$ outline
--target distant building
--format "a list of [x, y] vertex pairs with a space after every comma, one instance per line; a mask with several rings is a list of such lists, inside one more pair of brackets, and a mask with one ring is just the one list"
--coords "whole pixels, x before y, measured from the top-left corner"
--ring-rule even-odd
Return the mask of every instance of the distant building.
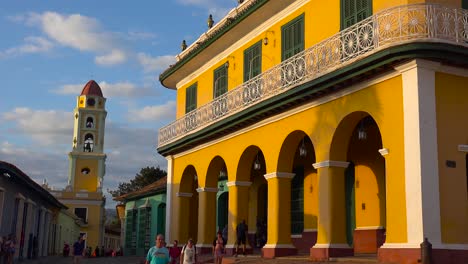
[[[193, 238], [202, 252], [209, 252], [220, 223], [227, 217], [228, 233], [227, 252], [232, 255], [236, 238], [236, 227], [243, 219], [248, 223], [250, 237], [262, 237], [267, 243], [253, 243], [265, 258], [308, 253], [313, 260], [325, 261], [332, 257], [371, 253], [381, 262], [416, 263], [420, 256], [420, 245], [426, 237], [433, 246], [433, 263], [468, 263], [468, 120], [468, 13], [466, 0], [401, 1], [393, 0], [343, 0], [339, 1], [287, 0], [245, 0], [212, 25], [176, 56], [177, 61], [159, 76], [161, 84], [176, 93], [176, 120], [159, 130], [158, 152], [167, 159], [167, 240]], [[226, 194], [218, 195], [223, 177], [228, 190]]]
[[74, 133], [72, 143], [72, 150], [69, 154], [69, 173], [68, 184], [66, 188], [62, 190], [55, 190], [51, 192], [63, 203], [68, 206], [70, 211], [80, 218], [84, 223], [80, 230], [80, 235], [86, 236], [86, 246], [90, 246], [94, 248], [97, 246], [101, 247], [104, 244], [105, 198], [102, 192], [102, 186], [105, 173], [105, 165], [106, 155], [104, 152], [104, 142], [105, 120], [107, 113], [105, 109], [106, 98], [103, 97], [102, 91], [98, 84], [92, 79], [84, 87], [81, 93], [77, 98], [77, 103], [73, 114], [74, 122]]
[[[165, 177], [151, 184], [150, 184], [139, 190], [116, 197], [114, 200], [121, 202], [125, 207], [124, 211], [122, 207], [117, 207], [119, 218], [121, 219], [123, 244], [124, 248], [124, 255], [138, 255], [143, 256], [147, 253], [148, 249], [154, 245], [154, 239], [157, 234], [164, 234], [166, 227], [166, 177]], [[126, 217], [122, 217], [123, 210]]]
[[37, 258], [47, 256], [51, 254], [56, 254], [63, 245], [57, 245], [66, 240], [60, 237], [66, 232], [60, 227], [67, 225], [68, 235], [77, 236], [76, 230], [80, 227], [73, 221], [68, 225], [65, 224], [68, 219], [73, 219], [73, 216], [65, 216], [67, 207], [18, 168], [10, 163], [0, 161], [0, 236], [4, 237], [12, 234], [16, 239], [16, 250], [14, 258], [20, 260]]

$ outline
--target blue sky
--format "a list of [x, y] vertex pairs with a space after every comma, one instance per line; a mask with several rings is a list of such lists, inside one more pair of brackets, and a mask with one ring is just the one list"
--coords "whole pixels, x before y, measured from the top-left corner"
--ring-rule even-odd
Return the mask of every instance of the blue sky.
[[[229, 10], [237, 5], [237, 0], [184, 0], [162, 1], [155, 0], [121, 1], [86, 0], [82, 1], [6, 1], [0, 4], [0, 81], [0, 159], [16, 165], [40, 184], [44, 178], [52, 186], [58, 189], [65, 187], [68, 176], [68, 154], [71, 150], [73, 131], [73, 110], [76, 105], [76, 98], [88, 80], [93, 79], [99, 83], [107, 100], [106, 138], [105, 151], [108, 155], [104, 182], [105, 188], [114, 189], [119, 182], [131, 179], [143, 166], [159, 166], [166, 169], [166, 160], [156, 152], [157, 132], [160, 127], [168, 124], [175, 119], [175, 91], [163, 88], [158, 81], [159, 73], [175, 61], [174, 56], [180, 52], [181, 40], [186, 39], [188, 46], [207, 30], [206, 20], [209, 14], [213, 14], [215, 22], [220, 20]], [[109, 194], [107, 207], [113, 207]]]

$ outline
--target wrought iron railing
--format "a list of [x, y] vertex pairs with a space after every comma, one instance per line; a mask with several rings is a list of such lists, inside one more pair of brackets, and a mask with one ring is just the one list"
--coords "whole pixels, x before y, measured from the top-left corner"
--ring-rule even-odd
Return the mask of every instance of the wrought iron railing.
[[166, 145], [178, 139], [195, 132], [258, 103], [332, 71], [350, 64], [386, 48], [412, 42], [430, 42], [454, 44], [468, 47], [468, 10], [457, 8], [450, 8], [433, 4], [415, 4], [391, 8], [380, 12], [350, 27], [299, 53], [233, 89], [212, 101], [194, 110], [159, 130], [159, 147]]

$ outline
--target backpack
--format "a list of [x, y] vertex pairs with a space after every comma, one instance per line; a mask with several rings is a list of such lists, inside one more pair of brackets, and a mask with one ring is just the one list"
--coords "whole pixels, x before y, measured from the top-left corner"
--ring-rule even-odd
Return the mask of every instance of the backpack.
[[[196, 264], [197, 261], [197, 252], [195, 244], [193, 244], [194, 252], [194, 258]], [[185, 244], [182, 249], [181, 253], [181, 257], [183, 253], [185, 256], [185, 252], [186, 246], [188, 244]]]

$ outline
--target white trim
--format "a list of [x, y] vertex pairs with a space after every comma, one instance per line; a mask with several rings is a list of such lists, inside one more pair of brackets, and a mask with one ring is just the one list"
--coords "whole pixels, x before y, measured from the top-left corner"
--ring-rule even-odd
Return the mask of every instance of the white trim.
[[354, 229], [358, 231], [361, 230], [377, 230], [386, 229], [382, 226], [365, 226], [361, 227], [357, 227]]
[[420, 244], [416, 244], [402, 243], [385, 243], [380, 247], [383, 248], [389, 248], [393, 249], [404, 248], [413, 248], [418, 249], [420, 248]]
[[290, 179], [294, 178], [295, 174], [296, 173], [280, 172], [273, 172], [271, 173], [265, 174], [264, 176], [266, 180], [274, 178], [279, 178]]
[[177, 197], [192, 197], [193, 195], [193, 193], [178, 192], [176, 193]]
[[434, 244], [441, 244], [441, 228], [438, 159], [438, 150], [435, 89], [435, 69], [440, 68], [440, 63], [417, 59], [395, 68], [402, 73], [403, 95], [404, 125], [405, 189], [406, 196], [407, 238], [408, 244], [420, 244], [426, 236]]
[[200, 193], [201, 192], [212, 192], [216, 193], [218, 192], [218, 188], [206, 187], [203, 187], [195, 189]]
[[341, 161], [325, 160], [325, 161], [314, 163], [312, 164], [315, 169], [317, 169], [325, 167], [333, 167], [346, 168], [349, 166], [349, 162]]
[[[165, 157], [167, 161], [167, 173], [166, 194], [166, 223], [171, 223], [172, 213], [172, 179], [174, 174], [173, 169], [174, 169], [173, 162], [174, 164], [174, 159], [172, 155], [168, 155], [170, 156]], [[171, 235], [170, 228], [171, 224], [166, 224], [165, 237], [167, 241], [174, 241], [170, 235]], [[123, 239], [120, 240], [123, 242]]]
[[[288, 16], [293, 12], [303, 6], [309, 0], [297, 0], [291, 4], [258, 26], [236, 42], [219, 53], [206, 63], [194, 71], [186, 77], [180, 80], [176, 85], [176, 90], [184, 86], [190, 82], [194, 80], [211, 68], [216, 64], [224, 60], [228, 60], [228, 56], [232, 56], [233, 53], [238, 50], [243, 46], [255, 38], [264, 34], [271, 26], [276, 24]], [[280, 45], [281, 35], [279, 31], [275, 36], [277, 43], [276, 45]], [[185, 51], [178, 55], [184, 54], [191, 50], [193, 45], [195, 45], [198, 39], [188, 47]], [[243, 65], [244, 61], [239, 58], [236, 62], [239, 64]], [[220, 22], [216, 23], [219, 25]], [[263, 46], [263, 40], [262, 43]]]
[[392, 72], [385, 74], [379, 76], [359, 83], [344, 89], [305, 104], [271, 117], [265, 119], [253, 125], [236, 131], [228, 135], [224, 136], [212, 141], [202, 144], [198, 145], [198, 146], [174, 155], [174, 158], [177, 158], [194, 153], [202, 149], [218, 144], [222, 142], [257, 129], [264, 126], [274, 123], [278, 121], [305, 111], [307, 110], [335, 100], [338, 98], [349, 95], [367, 88], [371, 86], [385, 81], [400, 75], [400, 73], [396, 71], [392, 71]]
[[81, 191], [79, 192], [81, 193], [77, 193], [76, 192], [75, 197], [82, 198], [87, 198], [89, 196], [87, 192], [86, 193]]
[[243, 186], [248, 187], [252, 185], [252, 182], [246, 181], [229, 181], [231, 182], [226, 182], [226, 186], [230, 187], [233, 186]]
[[265, 248], [288, 248], [295, 249], [295, 247], [291, 244], [266, 244], [262, 247]]
[[468, 152], [468, 145], [458, 145], [458, 151], [463, 152]]
[[304, 229], [303, 232], [306, 233], [307, 232], [308, 233], [317, 232], [317, 229]]
[[291, 238], [302, 238], [303, 237], [302, 234], [291, 234]]
[[389, 149], [385, 148], [381, 148], [383, 149], [379, 149], [378, 152], [382, 155], [380, 156], [385, 156], [389, 154]]
[[32, 200], [29, 198], [27, 198], [26, 201], [26, 203], [31, 204], [35, 206], [36, 206], [36, 203]]
[[103, 201], [99, 200], [67, 200], [59, 199], [60, 202], [66, 205], [102, 205], [103, 203]]
[[15, 196], [16, 199], [26, 200], [26, 197], [21, 194], [22, 193], [17, 193]]
[[347, 244], [332, 244], [328, 243], [320, 244], [318, 243], [314, 245], [313, 248], [339, 248], [350, 249], [351, 247]]

